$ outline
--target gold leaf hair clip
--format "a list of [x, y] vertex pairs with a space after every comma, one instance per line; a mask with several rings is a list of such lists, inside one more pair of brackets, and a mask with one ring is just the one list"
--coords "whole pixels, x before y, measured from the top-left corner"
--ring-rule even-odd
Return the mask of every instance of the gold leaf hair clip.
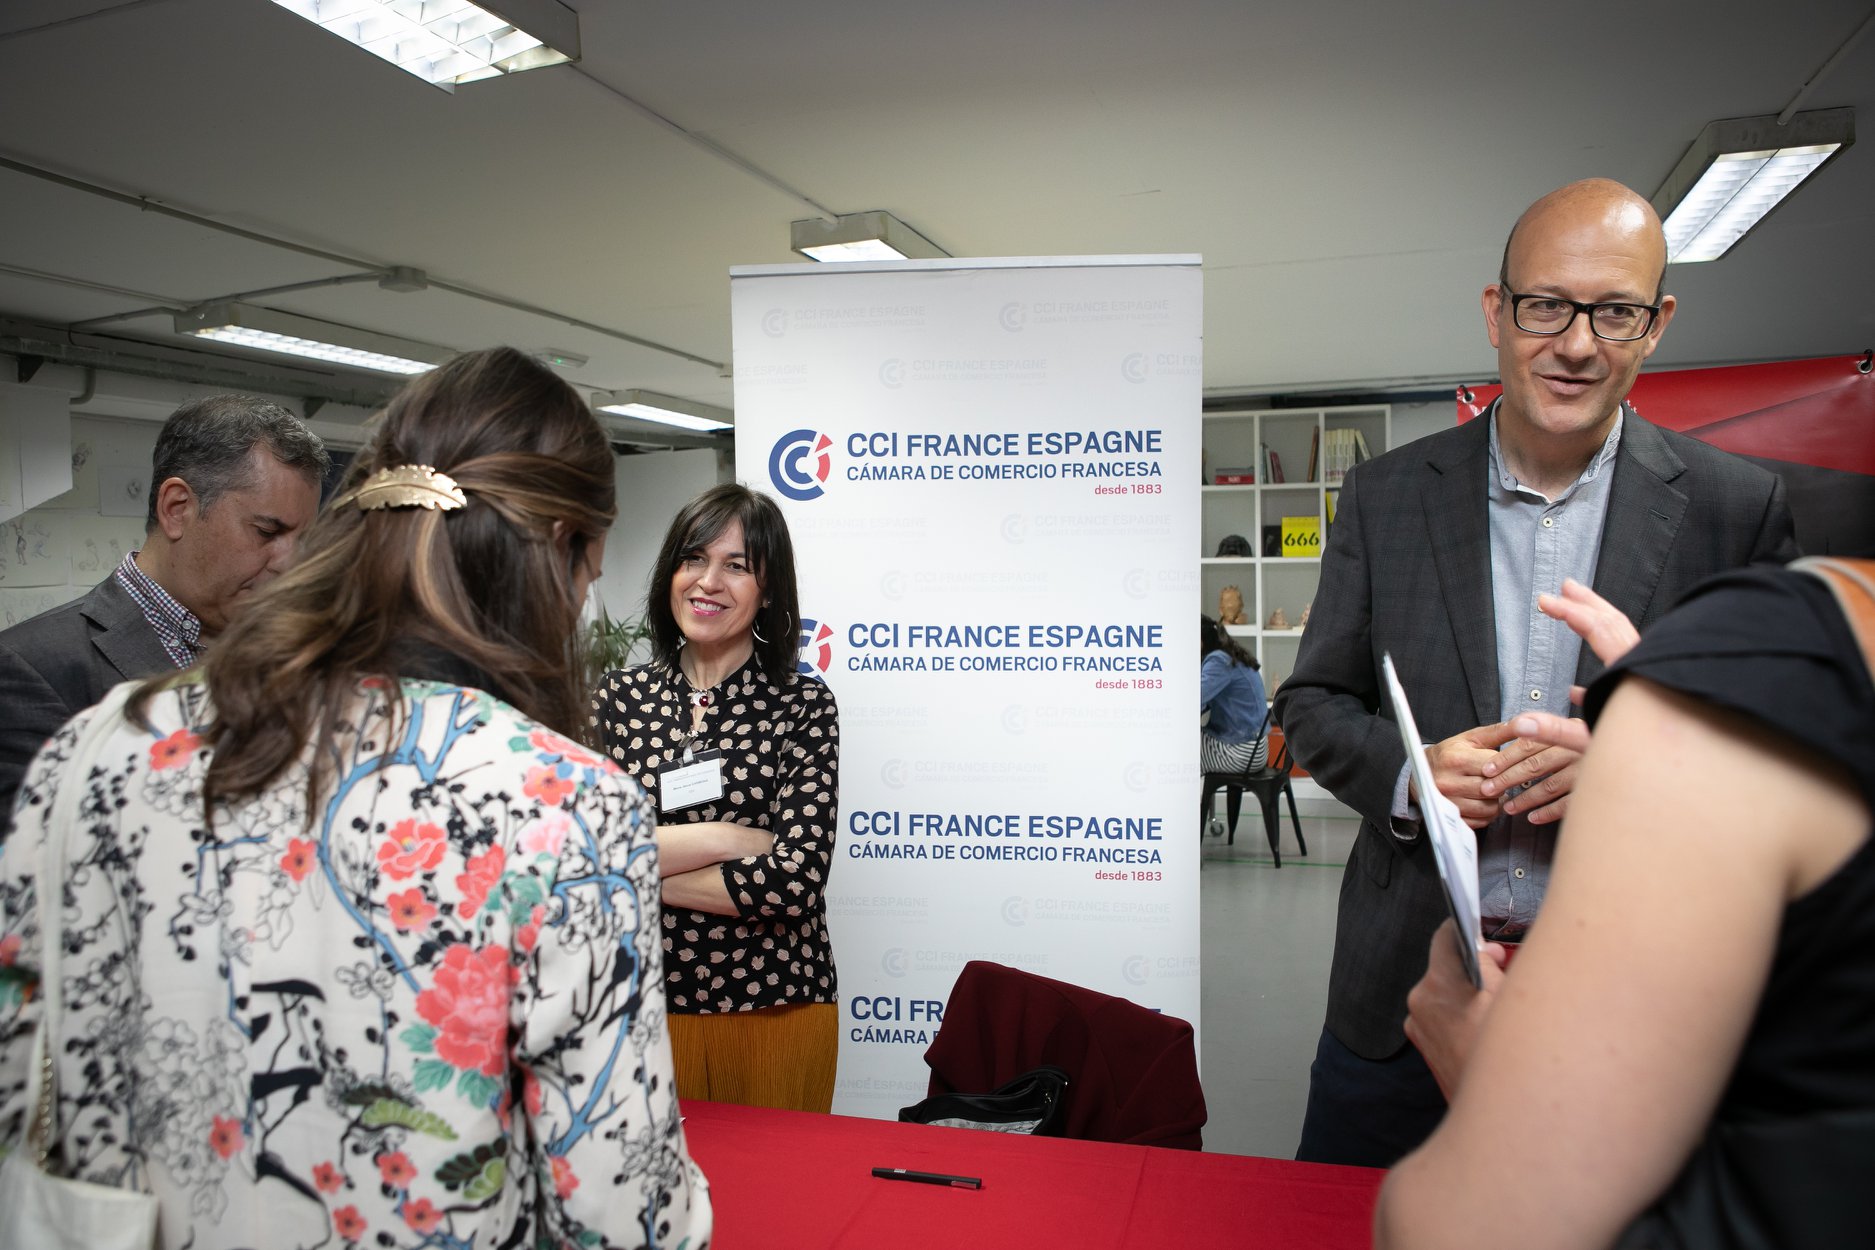
[[461, 487], [450, 477], [427, 465], [400, 465], [380, 470], [370, 476], [353, 494], [353, 500], [361, 512], [393, 508], [418, 507], [441, 511], [452, 511], [465, 507], [466, 499]]

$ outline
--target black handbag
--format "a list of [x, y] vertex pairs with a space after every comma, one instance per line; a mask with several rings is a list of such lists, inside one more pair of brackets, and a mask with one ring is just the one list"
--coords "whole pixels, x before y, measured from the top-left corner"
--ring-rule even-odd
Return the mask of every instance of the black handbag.
[[1069, 1081], [1068, 1073], [1057, 1067], [1045, 1064], [1015, 1077], [988, 1094], [949, 1093], [931, 1096], [898, 1112], [899, 1121], [1041, 1136], [1058, 1136], [1065, 1116], [1065, 1102]]

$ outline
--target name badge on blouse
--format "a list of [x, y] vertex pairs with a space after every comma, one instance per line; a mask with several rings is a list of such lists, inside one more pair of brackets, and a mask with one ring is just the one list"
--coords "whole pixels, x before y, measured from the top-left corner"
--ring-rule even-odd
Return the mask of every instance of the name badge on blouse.
[[721, 798], [724, 793], [722, 754], [720, 750], [711, 749], [687, 754], [683, 759], [668, 764], [657, 773], [661, 812], [672, 812]]

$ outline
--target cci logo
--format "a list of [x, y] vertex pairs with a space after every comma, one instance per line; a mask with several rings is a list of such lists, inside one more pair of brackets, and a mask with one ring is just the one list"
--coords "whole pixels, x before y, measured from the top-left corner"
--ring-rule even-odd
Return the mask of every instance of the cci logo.
[[786, 334], [789, 322], [789, 315], [786, 309], [770, 309], [762, 316], [761, 323], [763, 332], [770, 337], [780, 337]]
[[907, 968], [907, 953], [905, 949], [895, 947], [884, 951], [881, 960], [881, 967], [885, 974], [895, 978], [904, 976]]
[[999, 322], [1004, 330], [1014, 333], [1023, 330], [1026, 322], [1026, 306], [1018, 302], [1003, 304], [999, 314]]
[[1023, 927], [1026, 923], [1028, 912], [1027, 900], [1020, 896], [1008, 896], [1002, 903], [1001, 912], [1004, 922], [1011, 927]]
[[1135, 599], [1146, 598], [1150, 591], [1151, 581], [1150, 573], [1146, 569], [1135, 567], [1125, 574], [1123, 580], [1123, 591], [1129, 597]]
[[1144, 985], [1150, 976], [1150, 964], [1147, 958], [1141, 955], [1133, 955], [1122, 962], [1121, 974], [1128, 983], [1135, 985]]
[[896, 600], [902, 599], [904, 594], [904, 576], [902, 572], [897, 570], [891, 570], [882, 575], [879, 585], [881, 594], [885, 599]]
[[887, 787], [895, 789], [903, 788], [906, 782], [907, 764], [901, 759], [889, 759], [882, 766], [880, 775], [882, 781]]
[[1134, 761], [1123, 771], [1123, 782], [1128, 789], [1137, 792], [1149, 789], [1152, 774], [1150, 766], [1145, 761]]
[[1006, 732], [1012, 735], [1020, 735], [1025, 732], [1027, 721], [1026, 711], [1023, 705], [1013, 704], [1006, 707], [1002, 715], [1002, 723]]
[[902, 360], [895, 358], [890, 358], [883, 361], [879, 367], [878, 376], [882, 385], [890, 389], [896, 389], [902, 386], [904, 381], [904, 364]]
[[1007, 514], [1003, 520], [1001, 526], [1001, 534], [1006, 543], [1019, 544], [1024, 541], [1027, 533], [1027, 518], [1022, 514]]
[[832, 631], [829, 626], [810, 618], [802, 618], [799, 639], [799, 657], [796, 670], [803, 675], [824, 675], [831, 667], [831, 643]]
[[786, 433], [776, 442], [769, 459], [770, 476], [777, 490], [787, 498], [797, 501], [810, 501], [821, 496], [830, 473], [830, 438], [811, 429], [799, 429]]
[[1148, 360], [1145, 353], [1136, 352], [1127, 354], [1121, 361], [1120, 370], [1122, 377], [1130, 383], [1142, 383], [1146, 380], [1149, 370]]

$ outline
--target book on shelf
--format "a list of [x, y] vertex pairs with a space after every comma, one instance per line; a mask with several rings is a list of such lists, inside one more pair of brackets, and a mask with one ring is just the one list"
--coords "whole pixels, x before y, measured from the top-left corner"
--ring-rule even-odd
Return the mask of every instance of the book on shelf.
[[1262, 449], [1264, 460], [1264, 479], [1267, 484], [1281, 484], [1285, 482], [1280, 457], [1268, 444], [1263, 444]]
[[1214, 485], [1239, 485], [1254, 484], [1257, 480], [1255, 467], [1238, 467], [1236, 468], [1222, 468], [1216, 471]]
[[1307, 474], [1306, 481], [1313, 482], [1318, 481], [1318, 474], [1321, 431], [1319, 427], [1312, 431]]
[[1355, 458], [1354, 463], [1358, 464], [1372, 458], [1372, 456], [1362, 432], [1358, 429], [1354, 431], [1355, 447]]

